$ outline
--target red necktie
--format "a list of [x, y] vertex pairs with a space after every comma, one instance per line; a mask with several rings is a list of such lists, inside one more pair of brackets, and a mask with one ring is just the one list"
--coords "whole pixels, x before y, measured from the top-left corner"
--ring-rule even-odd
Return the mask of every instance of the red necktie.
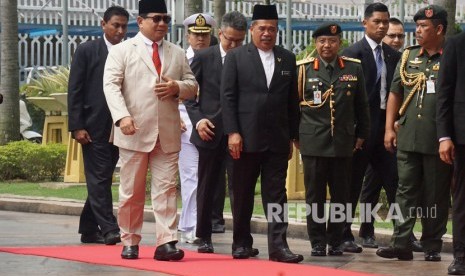
[[161, 72], [161, 61], [159, 55], [158, 49], [158, 45], [155, 41], [152, 46], [153, 50], [153, 54], [152, 58], [156, 69], [158, 74], [159, 76]]

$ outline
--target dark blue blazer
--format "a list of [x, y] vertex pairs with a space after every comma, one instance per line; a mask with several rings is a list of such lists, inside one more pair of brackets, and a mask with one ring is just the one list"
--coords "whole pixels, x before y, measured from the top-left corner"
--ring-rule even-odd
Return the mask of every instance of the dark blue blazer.
[[[349, 57], [360, 59], [362, 66], [365, 79], [366, 89], [370, 109], [371, 127], [371, 136], [378, 132], [380, 128], [385, 128], [385, 122], [379, 122], [380, 108], [380, 84], [376, 81], [377, 73], [376, 63], [372, 49], [365, 37], [360, 40], [344, 50], [342, 54]], [[386, 92], [386, 101], [390, 91], [390, 87], [397, 64], [402, 54], [389, 46], [383, 42], [382, 47], [386, 67]]]

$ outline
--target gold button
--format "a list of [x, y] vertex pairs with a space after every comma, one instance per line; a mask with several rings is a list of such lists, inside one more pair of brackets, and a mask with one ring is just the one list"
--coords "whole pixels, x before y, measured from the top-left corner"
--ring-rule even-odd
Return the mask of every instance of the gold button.
[[426, 68], [426, 72], [429, 72], [429, 68]]
[[420, 120], [422, 116], [423, 115], [419, 114], [417, 116]]
[[331, 93], [331, 96], [334, 96], [335, 94], [336, 93]]
[[352, 85], [348, 84], [348, 88], [351, 88], [351, 86]]
[[346, 94], [348, 95], [346, 96], [348, 96], [352, 95], [351, 94], [350, 90], [349, 92], [348, 90]]

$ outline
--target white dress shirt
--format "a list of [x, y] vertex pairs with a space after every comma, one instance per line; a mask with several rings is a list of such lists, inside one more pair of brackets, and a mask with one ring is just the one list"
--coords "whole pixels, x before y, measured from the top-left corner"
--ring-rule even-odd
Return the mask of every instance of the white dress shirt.
[[265, 51], [258, 49], [259, 54], [263, 65], [266, 76], [267, 84], [267, 86], [269, 89], [272, 78], [274, 71], [275, 63], [274, 58], [274, 54], [273, 50]]

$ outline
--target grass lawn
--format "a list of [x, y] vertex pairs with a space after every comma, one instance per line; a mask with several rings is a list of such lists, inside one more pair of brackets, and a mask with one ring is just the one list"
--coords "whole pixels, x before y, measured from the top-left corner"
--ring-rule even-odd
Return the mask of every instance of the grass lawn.
[[[0, 182], [0, 194], [10, 194], [24, 196], [51, 197], [72, 199], [79, 200], [85, 200], [87, 196], [87, 190], [85, 185], [68, 186], [60, 188], [52, 188], [47, 185], [39, 183], [19, 182]], [[260, 185], [257, 185], [255, 193], [254, 215], [264, 215], [264, 211], [262, 205], [260, 193]], [[392, 222], [375, 222], [375, 228], [393, 229]], [[113, 201], [117, 203], [118, 195], [118, 186], [113, 184], [112, 189]], [[231, 210], [229, 197], [227, 197], [225, 201], [225, 206], [224, 211], [230, 214]], [[414, 232], [421, 232], [421, 224], [419, 220], [415, 225]], [[450, 219], [447, 226], [447, 234], [452, 234], [452, 224]], [[181, 208], [181, 199], [179, 195], [178, 200], [178, 208]], [[148, 196], [145, 204], [150, 206], [151, 202]]]

